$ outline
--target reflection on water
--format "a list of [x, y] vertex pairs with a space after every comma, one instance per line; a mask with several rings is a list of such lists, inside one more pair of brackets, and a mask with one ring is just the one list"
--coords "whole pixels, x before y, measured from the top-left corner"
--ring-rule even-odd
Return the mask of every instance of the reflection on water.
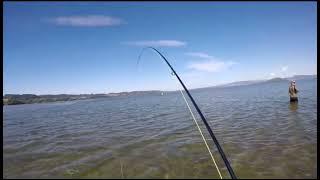
[[290, 102], [289, 105], [289, 109], [294, 112], [298, 109], [298, 101], [292, 101], [294, 102]]
[[[179, 92], [155, 95], [119, 97], [60, 103], [4, 106], [3, 137], [3, 177], [10, 178], [142, 178], [219, 178], [201, 137]], [[212, 128], [236, 174], [240, 178], [316, 178], [317, 172], [317, 112], [316, 81], [300, 81], [299, 108], [297, 103], [288, 105], [287, 82], [277, 82], [265, 84], [223, 88], [200, 89], [190, 91], [193, 95]], [[200, 119], [193, 109], [197, 119], [201, 127], [224, 178], [229, 178], [227, 170], [210, 137]]]

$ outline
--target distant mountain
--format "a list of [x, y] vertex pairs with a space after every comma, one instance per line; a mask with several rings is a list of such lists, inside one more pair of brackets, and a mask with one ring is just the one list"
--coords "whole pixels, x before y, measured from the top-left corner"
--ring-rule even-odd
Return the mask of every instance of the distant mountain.
[[250, 81], [241, 81], [229, 83], [228, 84], [218, 85], [218, 87], [226, 87], [237, 86], [248, 85], [257, 83], [266, 81], [264, 80], [252, 80]]
[[265, 81], [266, 82], [276, 82], [289, 81], [288, 79], [284, 78], [273, 78]]
[[148, 91], [135, 91], [127, 92], [111, 93], [107, 94], [107, 96], [124, 96], [137, 95], [141, 95], [154, 94], [158, 94], [160, 95], [162, 91], [156, 90], [152, 90]]
[[291, 80], [295, 80], [308, 79], [317, 79], [317, 75], [297, 75], [293, 76], [285, 79]]
[[257, 80], [241, 81], [229, 83], [216, 86], [213, 87], [226, 87], [239, 86], [255, 84], [261, 83], [274, 82], [282, 82], [293, 80], [311, 79], [316, 79], [317, 77], [317, 75], [295, 75], [295, 76], [284, 78], [282, 78], [278, 77], [266, 80]]

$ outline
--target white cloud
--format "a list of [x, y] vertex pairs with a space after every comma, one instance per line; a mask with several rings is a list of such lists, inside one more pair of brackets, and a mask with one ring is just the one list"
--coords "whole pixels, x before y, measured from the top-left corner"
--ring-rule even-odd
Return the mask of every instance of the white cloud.
[[218, 72], [226, 69], [235, 64], [237, 63], [230, 61], [226, 62], [220, 61], [208, 60], [210, 61], [194, 62], [190, 63], [188, 66], [189, 70], [190, 69], [201, 71], [214, 72]]
[[129, 42], [125, 42], [125, 44], [137, 46], [145, 46], [162, 47], [179, 47], [184, 46], [188, 43], [182, 41], [174, 40], [158, 40], [156, 41], [139, 41]]
[[90, 15], [86, 16], [67, 16], [57, 17], [51, 20], [56, 24], [59, 25], [69, 26], [73, 26], [92, 27], [113, 26], [119, 25], [124, 23], [125, 22], [121, 19], [113, 17], [100, 15]]
[[281, 71], [284, 71], [282, 72], [287, 71], [288, 67], [289, 66], [285, 66], [281, 68]]
[[199, 62], [200, 61], [195, 61], [191, 63], [187, 66], [187, 68], [199, 71], [213, 72], [217, 72], [228, 69], [231, 66], [238, 63], [236, 63], [231, 61], [226, 61], [228, 62], [221, 61], [212, 56], [202, 52], [190, 52], [184, 54], [186, 55], [203, 59], [206, 59]]
[[196, 57], [209, 59], [213, 59], [214, 57], [209, 55], [205, 53], [199, 52], [192, 52], [188, 53], [185, 53], [186, 55]]
[[275, 73], [270, 73], [270, 76], [275, 76]]

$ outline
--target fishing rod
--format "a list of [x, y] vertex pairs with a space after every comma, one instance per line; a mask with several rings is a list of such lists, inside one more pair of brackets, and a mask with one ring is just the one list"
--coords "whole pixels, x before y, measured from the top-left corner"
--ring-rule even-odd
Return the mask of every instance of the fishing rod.
[[[236, 175], [235, 174], [222, 149], [212, 130], [207, 121], [202, 113], [200, 109], [191, 95], [189, 91], [180, 78], [176, 72], [166, 58], [156, 49], [152, 47], [147, 47], [142, 50], [147, 49], [151, 49], [158, 53], [161, 57], [166, 63], [172, 71], [172, 74], [175, 75], [182, 86], [183, 88], [186, 92], [191, 101], [195, 107], [202, 120], [206, 127], [212, 139], [217, 147], [218, 150], [225, 164], [230, 175], [232, 179], [237, 179]], [[140, 54], [139, 59], [140, 61], [140, 58], [141, 54]]]

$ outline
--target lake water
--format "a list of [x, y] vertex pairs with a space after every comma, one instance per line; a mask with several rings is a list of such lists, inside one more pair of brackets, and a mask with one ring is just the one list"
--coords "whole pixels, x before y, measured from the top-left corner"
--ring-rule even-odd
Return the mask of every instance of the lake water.
[[[130, 96], [55, 103], [3, 106], [3, 178], [142, 178], [219, 178], [218, 174], [180, 92], [172, 92], [164, 95]], [[235, 87], [198, 89], [190, 91], [213, 130], [238, 178], [317, 178], [317, 80], [298, 80], [297, 85], [299, 92], [299, 103], [289, 104], [288, 89], [288, 82], [277, 82]], [[201, 126], [224, 178], [230, 178], [222, 160], [200, 118], [196, 115], [198, 122]]]

